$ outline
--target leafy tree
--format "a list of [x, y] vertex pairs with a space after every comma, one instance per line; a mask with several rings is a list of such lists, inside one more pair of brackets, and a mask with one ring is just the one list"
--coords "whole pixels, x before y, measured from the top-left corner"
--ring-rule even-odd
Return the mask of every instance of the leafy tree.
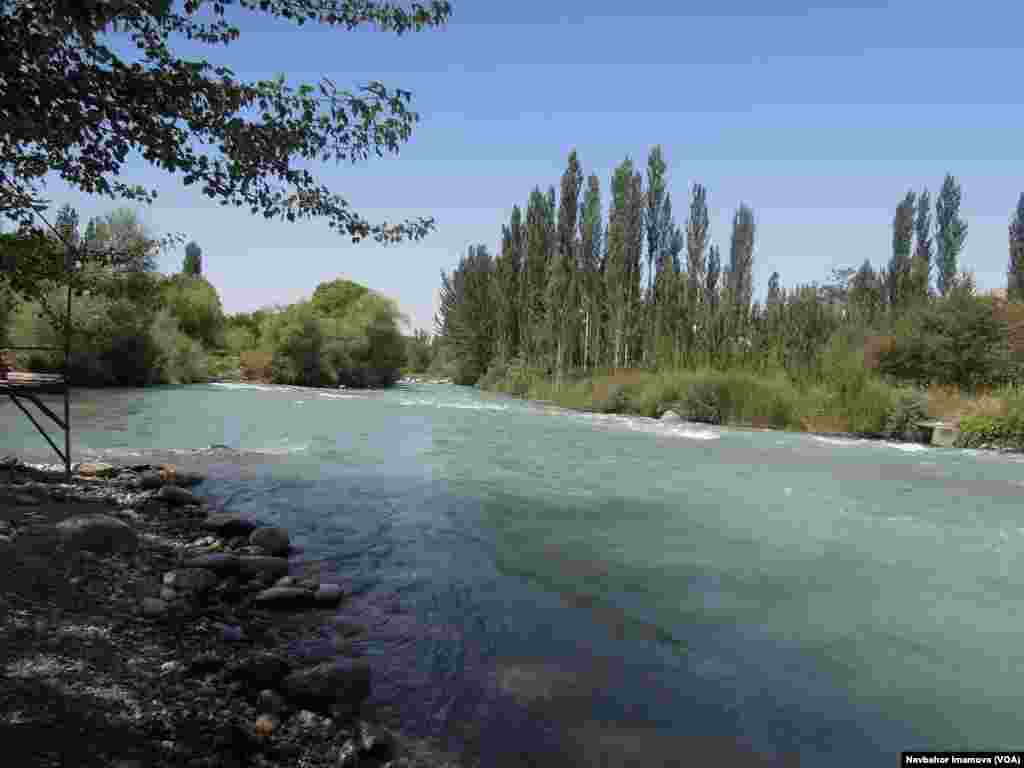
[[916, 194], [910, 190], [897, 207], [893, 222], [892, 255], [887, 273], [889, 283], [888, 290], [891, 306], [895, 309], [901, 309], [907, 305], [911, 291], [911, 252], [913, 240]]
[[[689, 212], [686, 228], [687, 271], [687, 286], [684, 305], [688, 314], [684, 320], [685, 346], [688, 353], [693, 349], [697, 341], [692, 327], [700, 321], [700, 308], [706, 292], [704, 288], [707, 267], [706, 252], [709, 242], [709, 230], [710, 224], [706, 198], [706, 190], [701, 184], [695, 184], [692, 189]], [[717, 291], [717, 274], [715, 280]]]
[[580, 238], [580, 261], [579, 270], [583, 292], [584, 312], [582, 354], [584, 367], [589, 368], [594, 362], [598, 353], [597, 345], [600, 335], [601, 257], [603, 230], [601, 219], [601, 204], [600, 181], [596, 174], [591, 174], [588, 178], [579, 218]]
[[970, 277], [965, 276], [958, 280], [947, 296], [939, 302], [921, 306], [902, 320], [897, 330], [895, 346], [879, 360], [882, 373], [924, 384], [935, 383], [973, 389], [980, 385], [989, 385], [1003, 382], [1007, 374], [1006, 337], [1005, 320], [1000, 316], [991, 300], [973, 295]]
[[1009, 247], [1010, 253], [1008, 269], [1007, 298], [1014, 301], [1024, 301], [1024, 193], [1022, 193], [1018, 201], [1016, 210], [1012, 218], [1009, 228]]
[[197, 277], [201, 276], [202, 272], [202, 251], [199, 245], [195, 241], [191, 241], [186, 246], [182, 272], [186, 275]]
[[437, 331], [455, 355], [454, 383], [473, 384], [482, 376], [493, 358], [495, 346], [495, 325], [491, 302], [491, 282], [493, 278], [493, 261], [485, 245], [472, 246], [450, 276], [442, 272], [439, 313], [436, 319]]
[[522, 349], [527, 361], [533, 364], [538, 362], [544, 347], [544, 325], [546, 318], [545, 298], [550, 255], [554, 245], [551, 236], [551, 229], [548, 225], [548, 199], [536, 186], [530, 195], [526, 213], [524, 274], [522, 282], [521, 321]]
[[727, 288], [731, 303], [732, 319], [735, 333], [743, 333], [749, 320], [753, 281], [753, 257], [755, 232], [754, 212], [744, 204], [735, 212], [730, 247], [730, 257], [728, 270], [729, 282]]
[[917, 199], [917, 207], [914, 221], [915, 245], [911, 268], [911, 292], [916, 300], [924, 299], [929, 295], [931, 282], [932, 255], [931, 214], [931, 202], [928, 190], [924, 188]]
[[937, 288], [940, 295], [947, 295], [955, 283], [958, 272], [958, 258], [963, 248], [967, 234], [967, 224], [960, 215], [961, 197], [961, 188], [952, 175], [947, 174], [936, 201]]
[[312, 296], [312, 305], [316, 312], [322, 316], [338, 318], [344, 317], [359, 300], [369, 293], [369, 289], [362, 285], [346, 279], [340, 278], [334, 280], [320, 283], [315, 290]]
[[161, 284], [161, 294], [165, 304], [177, 321], [182, 332], [203, 344], [206, 348], [219, 347], [224, 344], [224, 316], [219, 295], [214, 286], [204, 277], [181, 273], [168, 278]]
[[577, 250], [576, 230], [579, 211], [579, 196], [583, 181], [583, 177], [576, 151], [572, 150], [568, 158], [567, 167], [561, 179], [559, 208], [557, 224], [557, 250], [552, 266], [547, 302], [552, 337], [555, 347], [555, 371], [560, 380], [566, 368], [567, 358], [571, 359], [571, 347], [576, 335], [578, 284], [576, 272]]
[[[229, 45], [242, 33], [225, 19], [228, 3], [187, 0], [180, 6], [164, 0], [73, 3], [60, 0], [0, 3], [0, 66], [0, 142], [0, 212], [29, 226], [41, 205], [39, 190], [47, 173], [55, 172], [83, 192], [150, 202], [156, 194], [123, 178], [129, 151], [169, 173], [181, 174], [185, 184], [201, 183], [204, 194], [224, 204], [244, 206], [271, 219], [326, 218], [330, 226], [358, 240], [370, 236], [385, 242], [421, 237], [433, 227], [432, 219], [372, 225], [352, 210], [346, 200], [316, 182], [303, 161], [324, 160], [352, 161], [397, 150], [410, 135], [418, 116], [407, 108], [411, 94], [373, 81], [354, 94], [325, 79], [317, 85], [288, 86], [284, 77], [253, 82], [240, 82], [229, 68], [177, 55], [173, 44], [188, 38], [192, 44]], [[309, 21], [350, 30], [365, 23], [396, 33], [442, 25], [450, 16], [450, 3], [438, 0], [406, 9], [393, 3], [370, 0], [238, 0], [239, 10], [301, 24]], [[108, 44], [108, 31], [117, 28], [136, 48], [129, 60]]]
[[409, 370], [414, 373], [425, 373], [430, 367], [433, 357], [431, 339], [427, 332], [418, 328], [411, 337], [406, 337], [406, 359]]

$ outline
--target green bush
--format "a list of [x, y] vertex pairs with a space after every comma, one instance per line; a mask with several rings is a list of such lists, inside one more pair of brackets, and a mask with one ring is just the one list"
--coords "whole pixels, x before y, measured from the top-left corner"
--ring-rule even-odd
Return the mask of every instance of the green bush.
[[968, 416], [959, 420], [959, 434], [955, 443], [957, 447], [968, 448], [977, 448], [987, 446], [1003, 447], [1018, 450], [1024, 450], [1024, 419], [1019, 412], [1003, 417], [982, 415]]
[[927, 399], [924, 393], [917, 390], [910, 389], [899, 392], [887, 419], [885, 429], [886, 436], [894, 439], [918, 442], [924, 441], [924, 431], [916, 425], [920, 422], [927, 419]]

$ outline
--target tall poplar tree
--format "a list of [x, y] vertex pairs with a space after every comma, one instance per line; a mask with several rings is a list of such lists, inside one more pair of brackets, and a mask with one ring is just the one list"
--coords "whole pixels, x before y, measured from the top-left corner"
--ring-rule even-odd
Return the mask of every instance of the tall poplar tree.
[[1009, 226], [1009, 255], [1007, 293], [1008, 299], [1014, 301], [1024, 301], [1024, 193], [1022, 193], [1018, 201], [1016, 210]]
[[894, 309], [899, 310], [905, 307], [909, 300], [911, 285], [911, 251], [913, 243], [915, 203], [916, 195], [910, 190], [897, 206], [893, 221], [892, 252], [888, 272], [890, 303]]
[[929, 295], [931, 282], [932, 254], [931, 217], [931, 201], [928, 189], [924, 188], [917, 199], [916, 215], [914, 221], [915, 243], [911, 269], [911, 292], [915, 299], [924, 299]]
[[755, 237], [755, 224], [753, 210], [742, 203], [734, 215], [732, 234], [730, 244], [730, 254], [727, 291], [729, 296], [732, 332], [736, 334], [744, 334], [748, 323], [751, 306], [753, 279], [753, 257]]
[[701, 322], [700, 306], [703, 302], [706, 267], [706, 251], [708, 246], [710, 225], [705, 188], [699, 184], [693, 184], [686, 230], [687, 270], [686, 280], [685, 309], [686, 315], [683, 327], [683, 343], [686, 355], [690, 355], [697, 342], [693, 329], [694, 324]]
[[583, 181], [583, 176], [576, 151], [572, 150], [569, 155], [567, 167], [561, 179], [557, 227], [557, 250], [552, 268], [552, 278], [549, 283], [548, 311], [555, 350], [555, 369], [559, 382], [566, 369], [567, 357], [571, 360], [579, 310], [577, 301], [578, 289], [576, 276], [577, 244], [576, 235], [579, 206], [579, 196]]
[[967, 234], [967, 224], [960, 215], [961, 199], [961, 187], [952, 175], [947, 174], [936, 200], [936, 246], [937, 288], [940, 295], [945, 296], [954, 286], [958, 270], [958, 258], [963, 249]]
[[590, 368], [595, 361], [600, 327], [600, 293], [602, 232], [600, 182], [596, 174], [591, 174], [588, 178], [579, 218], [580, 238], [580, 272], [583, 297], [582, 360], [584, 368]]

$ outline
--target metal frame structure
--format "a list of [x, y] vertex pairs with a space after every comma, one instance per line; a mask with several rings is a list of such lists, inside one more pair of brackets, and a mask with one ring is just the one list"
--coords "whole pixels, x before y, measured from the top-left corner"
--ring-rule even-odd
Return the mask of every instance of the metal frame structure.
[[[0, 393], [6, 393], [14, 404], [26, 415], [36, 429], [46, 440], [60, 458], [64, 465], [66, 481], [70, 482], [71, 474], [70, 370], [71, 303], [72, 291], [71, 280], [72, 258], [70, 250], [65, 262], [67, 281], [67, 290], [63, 370], [59, 381], [52, 380], [33, 382], [11, 382], [0, 378]], [[64, 434], [64, 451], [57, 446], [49, 434], [23, 403], [21, 399], [27, 400], [33, 404], [59, 427]], [[39, 394], [63, 394], [63, 406], [64, 414], [62, 419], [40, 399]], [[60, 347], [22, 346], [0, 347], [0, 351], [10, 350], [21, 351], [61, 351]]]

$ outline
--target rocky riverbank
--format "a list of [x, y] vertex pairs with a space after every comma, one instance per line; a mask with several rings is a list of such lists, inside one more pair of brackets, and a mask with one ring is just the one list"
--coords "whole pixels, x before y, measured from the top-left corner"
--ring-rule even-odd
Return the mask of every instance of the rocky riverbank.
[[[139, 768], [154, 766], [258, 766], [435, 768], [457, 765], [451, 757], [380, 724], [386, 713], [370, 712], [371, 668], [349, 645], [363, 628], [334, 621], [334, 608], [346, 598], [346, 588], [312, 565], [296, 561], [287, 530], [214, 509], [192, 491], [204, 478], [169, 466], [81, 464], [68, 484], [59, 469], [8, 459], [0, 461], [0, 726], [5, 759], [11, 765]], [[318, 654], [302, 650], [317, 639]]]

